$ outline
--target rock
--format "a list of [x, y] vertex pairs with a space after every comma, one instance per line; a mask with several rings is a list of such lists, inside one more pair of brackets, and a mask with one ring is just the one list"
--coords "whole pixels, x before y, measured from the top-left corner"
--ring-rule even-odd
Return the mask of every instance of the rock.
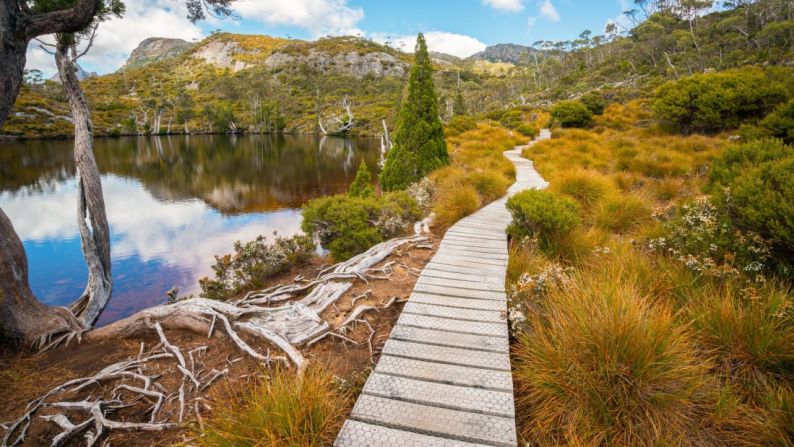
[[175, 57], [181, 54], [188, 49], [194, 46], [194, 44], [181, 39], [152, 37], [144, 40], [132, 51], [124, 67], [126, 68], [137, 67]]
[[211, 65], [222, 68], [228, 68], [237, 71], [250, 67], [251, 65], [235, 59], [235, 55], [244, 53], [237, 42], [217, 39], [209, 42], [199, 48], [193, 53], [193, 57], [200, 59]]
[[496, 62], [509, 63], [517, 65], [522, 64], [526, 64], [533, 55], [544, 53], [541, 51], [530, 47], [514, 44], [497, 44], [486, 48], [486, 49], [471, 56], [470, 59], [477, 60], [484, 60], [490, 62]]
[[305, 65], [317, 71], [324, 72], [332, 71], [339, 74], [362, 78], [369, 75], [379, 78], [386, 77], [403, 77], [407, 70], [407, 65], [391, 55], [383, 52], [371, 52], [362, 54], [354, 51], [344, 52], [333, 55], [312, 49], [308, 55], [296, 55], [288, 53], [277, 52], [269, 56], [265, 61], [265, 65], [271, 69], [287, 69]]
[[[78, 63], [77, 68], [77, 76], [78, 80], [84, 80], [90, 78], [96, 77], [99, 75], [95, 72], [89, 72], [85, 71]], [[48, 80], [59, 83], [61, 82], [60, 78], [57, 72]]]

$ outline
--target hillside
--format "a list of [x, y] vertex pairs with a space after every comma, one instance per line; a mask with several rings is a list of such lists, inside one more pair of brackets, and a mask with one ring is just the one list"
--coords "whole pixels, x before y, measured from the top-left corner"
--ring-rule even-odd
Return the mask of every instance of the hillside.
[[[332, 37], [313, 41], [291, 40], [266, 36], [217, 33], [195, 44], [174, 39], [144, 39], [119, 72], [86, 80], [83, 87], [95, 112], [96, 131], [101, 135], [192, 132], [316, 132], [318, 113], [327, 120], [345, 113], [340, 103], [347, 96], [355, 122], [352, 134], [378, 135], [383, 119], [392, 127], [410, 63], [410, 55], [365, 39], [352, 37]], [[598, 36], [585, 29], [577, 39], [562, 42], [540, 41], [531, 47], [512, 44], [497, 44], [465, 60], [438, 53], [432, 54], [442, 119], [452, 118], [454, 100], [460, 88], [467, 113], [476, 114], [512, 107], [546, 107], [556, 100], [577, 97], [594, 90], [611, 101], [623, 101], [646, 95], [664, 81], [699, 72], [717, 71], [750, 64], [791, 66], [794, 62], [794, 28], [790, 3], [773, 0], [763, 0], [688, 21], [665, 11], [655, 11], [624, 34], [615, 29]], [[22, 137], [60, 136], [72, 133], [60, 87], [47, 82], [25, 86], [2, 133]]]

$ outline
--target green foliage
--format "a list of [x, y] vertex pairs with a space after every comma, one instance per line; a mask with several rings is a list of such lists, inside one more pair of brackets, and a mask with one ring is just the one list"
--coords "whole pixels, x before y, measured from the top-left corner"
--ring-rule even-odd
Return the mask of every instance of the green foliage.
[[564, 128], [572, 128], [570, 127], [581, 128], [588, 127], [592, 124], [593, 114], [586, 105], [579, 101], [561, 101], [554, 105], [550, 111], [552, 118]]
[[529, 124], [522, 123], [518, 125], [515, 129], [517, 132], [526, 137], [532, 138], [536, 137], [539, 132], [537, 128]]
[[594, 115], [602, 115], [606, 106], [606, 102], [602, 95], [596, 92], [590, 92], [579, 99], [590, 111]]
[[373, 196], [363, 197], [340, 195], [318, 198], [307, 203], [303, 209], [302, 229], [306, 234], [315, 235], [336, 260], [345, 260], [362, 252], [385, 239], [400, 235], [412, 220], [418, 218], [420, 213], [416, 202], [404, 192], [393, 193], [377, 198]]
[[470, 116], [463, 115], [461, 116], [455, 116], [446, 124], [445, 131], [446, 136], [450, 137], [458, 135], [467, 131], [475, 129], [477, 126], [477, 121], [474, 117]]
[[203, 278], [199, 281], [202, 291], [200, 296], [212, 299], [226, 299], [247, 291], [263, 287], [267, 280], [308, 259], [315, 251], [315, 246], [311, 237], [303, 235], [297, 235], [289, 238], [276, 237], [273, 243], [269, 244], [264, 236], [259, 236], [255, 240], [244, 243], [238, 241], [234, 243], [234, 253], [221, 256], [215, 256], [215, 263], [211, 266], [215, 274], [215, 279]]
[[736, 216], [736, 224], [739, 228], [749, 231], [755, 231], [765, 238], [770, 240], [782, 251], [781, 255], [789, 260], [794, 251], [794, 147], [784, 144], [781, 140], [765, 139], [731, 147], [725, 151], [723, 155], [714, 162], [709, 182], [713, 191], [722, 197], [728, 207]]
[[498, 120], [501, 125], [508, 128], [514, 129], [523, 124], [523, 113], [521, 110], [514, 109], [503, 112]]
[[380, 180], [381, 187], [386, 191], [403, 189], [433, 170], [448, 164], [449, 158], [441, 121], [439, 116], [437, 99], [433, 82], [433, 68], [428, 54], [424, 36], [420, 33], [417, 38], [414, 64], [411, 69], [407, 89], [407, 97], [401, 107], [395, 132], [395, 146], [389, 151]]
[[665, 83], [657, 90], [653, 106], [653, 110], [659, 118], [684, 134], [695, 132], [715, 132], [726, 129], [733, 129], [745, 122], [756, 120], [765, 115], [777, 105], [786, 100], [787, 92], [782, 84], [771, 79], [763, 70], [753, 67], [716, 73], [700, 74]]
[[362, 160], [353, 183], [349, 186], [348, 193], [350, 196], [367, 198], [375, 195], [375, 191], [371, 181], [372, 179], [371, 175], [365, 161]]
[[331, 445], [346, 417], [348, 409], [352, 404], [351, 392], [337, 385], [334, 374], [312, 362], [305, 371], [299, 372], [281, 367], [266, 371], [266, 376], [247, 382], [229, 382], [211, 394], [212, 414], [200, 428], [196, 428], [195, 444], [207, 447], [315, 447]]
[[573, 199], [542, 190], [525, 190], [509, 198], [507, 202], [507, 207], [513, 217], [507, 231], [514, 239], [521, 239], [525, 237], [536, 237], [542, 242], [548, 242], [573, 230], [580, 222], [578, 205]]
[[760, 122], [760, 126], [765, 132], [769, 136], [782, 139], [787, 144], [794, 144], [794, 98], [779, 106], [771, 113]]
[[684, 204], [675, 218], [666, 224], [663, 236], [650, 239], [646, 245], [651, 251], [670, 256], [697, 274], [716, 277], [721, 277], [745, 275], [751, 277], [767, 270], [770, 253], [768, 243], [756, 233], [735, 230], [731, 217], [723, 206], [718, 206], [708, 199], [701, 199], [692, 203]]

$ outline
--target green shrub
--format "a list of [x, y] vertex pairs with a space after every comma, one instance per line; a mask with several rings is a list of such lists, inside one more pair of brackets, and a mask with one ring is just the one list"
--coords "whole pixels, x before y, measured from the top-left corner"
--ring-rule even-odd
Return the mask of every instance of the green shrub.
[[215, 256], [215, 262], [212, 266], [216, 279], [203, 278], [199, 280], [202, 297], [213, 299], [224, 299], [232, 297], [243, 292], [260, 288], [264, 286], [266, 281], [274, 276], [287, 270], [293, 266], [308, 259], [315, 251], [315, 246], [311, 237], [303, 235], [298, 235], [288, 238], [276, 237], [272, 244], [268, 244], [264, 236], [259, 236], [254, 240], [244, 244], [239, 241], [234, 243], [234, 254], [229, 254], [222, 256]]
[[731, 221], [731, 217], [723, 206], [717, 206], [708, 199], [700, 199], [692, 203], [683, 205], [674, 219], [666, 224], [663, 236], [648, 240], [648, 248], [652, 251], [667, 255], [680, 262], [696, 273], [710, 276], [723, 277], [743, 274], [753, 276], [767, 269], [770, 250], [767, 242], [756, 233], [737, 231]]
[[308, 202], [303, 209], [302, 229], [306, 234], [315, 235], [336, 260], [345, 260], [362, 252], [382, 241], [402, 234], [406, 227], [420, 216], [420, 211], [414, 199], [404, 192], [386, 194], [380, 198], [372, 197], [358, 197], [347, 195], [339, 195], [319, 198]]
[[499, 119], [500, 124], [505, 127], [514, 129], [523, 123], [523, 112], [519, 110], [509, 110], [504, 112]]
[[602, 115], [606, 106], [606, 101], [601, 95], [596, 92], [591, 92], [579, 98], [581, 102], [590, 110], [593, 115]]
[[592, 125], [593, 114], [586, 105], [578, 101], [561, 101], [554, 105], [550, 112], [553, 119], [558, 122], [564, 128], [583, 128]]
[[786, 144], [794, 144], [794, 99], [777, 107], [774, 111], [761, 121], [760, 125], [766, 132], [769, 136], [782, 139]]
[[736, 223], [740, 229], [755, 231], [778, 246], [788, 258], [794, 251], [794, 147], [784, 144], [781, 140], [765, 139], [731, 147], [725, 151], [721, 157], [714, 161], [709, 181], [713, 192], [721, 196], [729, 210], [736, 215]]
[[770, 80], [760, 68], [745, 68], [716, 73], [700, 74], [665, 83], [657, 90], [652, 107], [657, 117], [671, 125], [677, 130], [685, 134], [693, 132], [716, 132], [726, 129], [734, 129], [744, 122], [754, 120], [765, 115], [778, 104], [786, 100], [786, 92], [781, 84]]
[[375, 195], [375, 191], [371, 181], [371, 175], [365, 162], [362, 160], [353, 183], [349, 186], [348, 193], [349, 195], [355, 197], [371, 197]]
[[473, 117], [465, 115], [456, 115], [449, 120], [445, 127], [445, 135], [448, 137], [456, 136], [467, 131], [475, 129], [477, 126], [477, 120]]
[[525, 237], [537, 237], [544, 243], [556, 237], [571, 232], [579, 223], [579, 208], [575, 200], [542, 190], [525, 190], [509, 198], [506, 205], [511, 214], [513, 219], [509, 226], [507, 231], [513, 238], [518, 239]]
[[526, 124], [520, 124], [514, 129], [519, 133], [524, 136], [532, 138], [536, 137], [538, 133], [538, 129], [532, 125]]

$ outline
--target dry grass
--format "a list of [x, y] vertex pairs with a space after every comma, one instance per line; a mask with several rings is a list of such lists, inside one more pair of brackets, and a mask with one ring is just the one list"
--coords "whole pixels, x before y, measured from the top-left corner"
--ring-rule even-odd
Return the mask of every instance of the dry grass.
[[511, 308], [526, 309], [526, 328], [516, 333], [513, 355], [518, 424], [522, 439], [532, 445], [648, 446], [653, 445], [765, 445], [794, 446], [794, 300], [791, 285], [770, 277], [710, 276], [694, 271], [677, 258], [644, 250], [647, 238], [663, 236], [663, 219], [669, 218], [674, 207], [701, 195], [710, 162], [728, 146], [726, 136], [677, 136], [663, 133], [652, 125], [646, 104], [638, 100], [627, 105], [610, 105], [591, 130], [567, 129], [554, 132], [553, 139], [536, 144], [524, 151], [555, 191], [574, 197], [582, 206], [582, 224], [565, 237], [543, 247], [517, 244], [511, 248], [508, 275], [512, 284], [525, 273], [540, 278], [554, 262], [574, 268], [569, 281], [530, 298], [518, 292], [510, 294]]
[[331, 445], [347, 415], [345, 409], [349, 408], [352, 398], [351, 393], [341, 389], [334, 381], [333, 375], [322, 367], [313, 364], [299, 376], [294, 370], [278, 369], [266, 372], [267, 376], [255, 379], [246, 387], [241, 387], [239, 383], [219, 387], [212, 395], [210, 404], [214, 410], [211, 417], [206, 420], [204, 429], [197, 432], [199, 445], [218, 447], [271, 446], [284, 446], [305, 447]]

